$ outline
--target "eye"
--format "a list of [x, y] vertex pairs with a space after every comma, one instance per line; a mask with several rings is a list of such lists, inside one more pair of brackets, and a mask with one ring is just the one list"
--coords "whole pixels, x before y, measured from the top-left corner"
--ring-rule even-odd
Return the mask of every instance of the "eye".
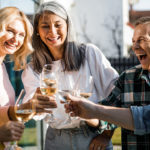
[[62, 24], [57, 24], [54, 26], [58, 28], [62, 26]]
[[141, 38], [137, 41], [139, 41], [139, 43], [144, 42], [146, 40], [143, 38]]
[[24, 35], [26, 34], [22, 33], [18, 35], [23, 38], [26, 36]]
[[10, 29], [5, 30], [9, 33], [14, 34], [14, 31]]
[[42, 25], [39, 27], [44, 28], [49, 28], [49, 25]]

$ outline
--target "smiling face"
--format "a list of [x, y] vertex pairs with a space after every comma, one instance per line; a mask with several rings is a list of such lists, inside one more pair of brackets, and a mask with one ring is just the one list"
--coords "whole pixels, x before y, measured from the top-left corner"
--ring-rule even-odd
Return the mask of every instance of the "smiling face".
[[0, 55], [2, 56], [8, 54], [12, 54], [16, 52], [22, 45], [24, 41], [25, 36], [25, 32], [24, 23], [22, 21], [18, 20], [14, 20], [5, 27], [5, 31], [4, 31], [2, 36], [0, 36]]
[[43, 12], [45, 13], [40, 17], [38, 27], [38, 29], [41, 39], [47, 46], [53, 54], [52, 50], [53, 51], [55, 51], [55, 49], [62, 49], [67, 36], [67, 25], [66, 21], [62, 18], [52, 13], [47, 12]]
[[136, 26], [133, 37], [132, 42], [133, 40], [133, 44], [132, 48], [134, 52], [138, 58], [141, 64], [143, 69], [145, 70], [149, 70], [150, 66], [150, 23], [146, 23], [148, 24], [140, 24]]

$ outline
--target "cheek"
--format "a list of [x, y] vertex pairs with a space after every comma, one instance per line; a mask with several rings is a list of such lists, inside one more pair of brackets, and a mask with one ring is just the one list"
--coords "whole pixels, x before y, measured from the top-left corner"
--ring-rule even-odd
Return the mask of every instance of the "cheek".
[[63, 35], [66, 40], [67, 34], [67, 29], [65, 28], [61, 30], [61, 32]]
[[24, 43], [24, 39], [22, 40], [20, 40], [20, 48]]
[[11, 37], [7, 34], [6, 34], [0, 38], [0, 41], [3, 42], [4, 42], [10, 39]]
[[149, 43], [146, 47], [146, 51], [149, 58], [150, 60], [150, 45]]

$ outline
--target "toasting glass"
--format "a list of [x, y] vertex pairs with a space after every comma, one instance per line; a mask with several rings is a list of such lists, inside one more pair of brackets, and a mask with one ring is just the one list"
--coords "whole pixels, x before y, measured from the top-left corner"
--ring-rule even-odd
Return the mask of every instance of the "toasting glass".
[[[52, 96], [56, 94], [57, 90], [57, 79], [55, 71], [53, 68], [53, 64], [45, 64], [42, 70], [42, 72], [40, 78], [40, 88], [41, 92], [43, 95]], [[53, 113], [52, 113], [49, 121], [52, 122], [55, 120]]]
[[[16, 104], [14, 108], [16, 117], [18, 121], [19, 121], [23, 123], [24, 123], [30, 120], [34, 115], [36, 113], [34, 105], [34, 100], [31, 104], [30, 102], [30, 105], [24, 106], [26, 105]], [[10, 145], [5, 149], [10, 150], [23, 150], [22, 148], [17, 145], [17, 141], [16, 141], [12, 144], [14, 145]]]
[[80, 96], [86, 98], [86, 99], [90, 98], [93, 92], [94, 84], [93, 77], [91, 76], [85, 78], [85, 83], [84, 84], [80, 84], [79, 90], [80, 92]]

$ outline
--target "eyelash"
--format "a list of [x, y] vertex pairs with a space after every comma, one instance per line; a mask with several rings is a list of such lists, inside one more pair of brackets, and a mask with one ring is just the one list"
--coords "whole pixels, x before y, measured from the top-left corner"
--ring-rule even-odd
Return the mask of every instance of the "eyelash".
[[15, 33], [12, 31], [12, 30], [7, 30], [7, 32]]
[[[49, 26], [47, 25], [43, 25], [45, 26], [41, 26], [41, 28], [49, 28]], [[61, 24], [59, 24], [55, 25], [56, 29], [58, 27], [61, 27]]]

